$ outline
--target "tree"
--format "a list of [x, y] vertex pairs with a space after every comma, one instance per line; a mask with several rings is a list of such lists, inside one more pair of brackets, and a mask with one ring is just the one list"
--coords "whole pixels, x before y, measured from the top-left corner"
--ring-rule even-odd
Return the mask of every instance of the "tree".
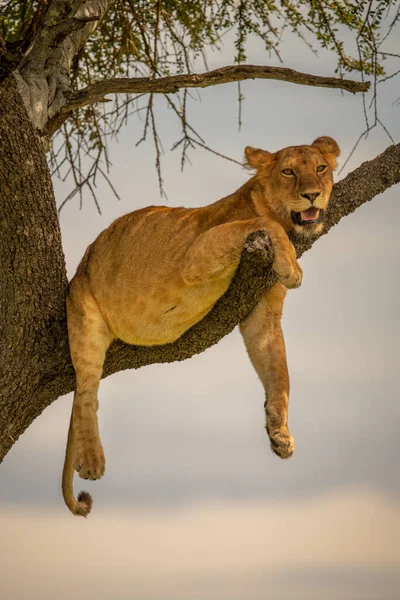
[[[296, 2], [200, 2], [109, 0], [12, 0], [2, 3], [0, 17], [0, 277], [3, 284], [0, 293], [0, 460], [4, 457], [19, 436], [52, 400], [74, 389], [74, 375], [69, 355], [64, 307], [67, 282], [55, 199], [52, 187], [49, 164], [62, 177], [69, 173], [74, 186], [68, 200], [87, 186], [96, 201], [94, 185], [98, 175], [113, 185], [102, 163], [108, 164], [106, 136], [117, 133], [132, 110], [145, 110], [144, 139], [150, 131], [154, 141], [159, 179], [162, 190], [160, 151], [153, 98], [156, 93], [163, 94], [182, 126], [182, 136], [175, 146], [182, 148], [182, 165], [191, 147], [205, 144], [186, 119], [187, 89], [253, 78], [276, 78], [292, 83], [340, 88], [354, 93], [366, 91], [372, 78], [374, 103], [379, 83], [397, 72], [384, 74], [383, 61], [399, 58], [386, 52], [383, 45], [399, 22], [400, 6], [395, 2]], [[103, 375], [151, 363], [182, 360], [209, 347], [231, 331], [276, 279], [271, 267], [272, 250], [261, 234], [253, 237], [244, 248], [242, 261], [230, 289], [209, 314], [174, 344], [149, 348], [128, 346], [116, 341], [110, 349]], [[281, 31], [288, 26], [309, 44], [315, 40], [338, 54], [338, 77], [320, 77], [280, 67], [244, 65], [247, 37], [257, 35], [279, 58]], [[335, 185], [325, 233], [344, 216], [400, 180], [400, 143], [352, 172], [346, 179]], [[235, 24], [236, 64], [212, 71], [207, 70], [205, 50], [219, 44], [221, 36]], [[356, 42], [356, 58], [347, 53], [341, 34], [351, 31]], [[299, 256], [316, 241], [293, 240]], [[345, 72], [361, 72], [361, 82], [342, 78]], [[204, 60], [206, 72], [199, 74], [194, 72], [199, 60]], [[367, 130], [380, 123], [376, 104], [373, 123], [367, 123]], [[110, 110], [106, 95], [118, 94]], [[173, 95], [183, 89], [179, 102]]]

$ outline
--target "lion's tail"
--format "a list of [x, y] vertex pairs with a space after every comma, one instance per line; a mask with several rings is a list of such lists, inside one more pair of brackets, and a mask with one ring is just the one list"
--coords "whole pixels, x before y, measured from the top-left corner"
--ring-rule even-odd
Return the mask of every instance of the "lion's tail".
[[74, 438], [74, 434], [72, 422], [72, 413], [71, 415], [66, 450], [65, 459], [62, 477], [62, 490], [64, 500], [67, 506], [74, 515], [87, 517], [91, 510], [93, 501], [91, 495], [85, 491], [81, 491], [76, 499], [74, 495], [73, 489], [74, 467], [73, 469], [74, 449], [75, 443]]

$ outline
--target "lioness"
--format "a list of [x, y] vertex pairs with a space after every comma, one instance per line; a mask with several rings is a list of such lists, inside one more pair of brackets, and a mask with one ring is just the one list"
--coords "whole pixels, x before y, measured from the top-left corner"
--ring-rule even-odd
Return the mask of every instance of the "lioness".
[[151, 346], [173, 342], [208, 313], [230, 284], [247, 237], [258, 229], [266, 231], [274, 248], [274, 267], [279, 281], [260, 301], [240, 326], [248, 354], [265, 388], [266, 427], [273, 451], [282, 458], [289, 458], [294, 452], [294, 443], [288, 429], [288, 406], [289, 384], [285, 348], [280, 322], [286, 289], [301, 286], [302, 272], [287, 233], [292, 229], [305, 236], [321, 231], [333, 183], [332, 173], [340, 151], [336, 141], [329, 137], [319, 137], [310, 145], [287, 147], [275, 153], [249, 147], [245, 149], [247, 165], [256, 170], [254, 176], [233, 194], [205, 207], [192, 209], [154, 206], [135, 211], [118, 219], [89, 246], [70, 284], [67, 299], [68, 334], [72, 360], [76, 373], [76, 387], [69, 430], [62, 485], [65, 502], [73, 514], [85, 516], [90, 512], [92, 501], [88, 493], [82, 491], [77, 501], [73, 492], [73, 468], [85, 479], [98, 479], [104, 475], [105, 459], [99, 435], [97, 415], [98, 405], [97, 393], [107, 349], [113, 340], [118, 339], [130, 344]]

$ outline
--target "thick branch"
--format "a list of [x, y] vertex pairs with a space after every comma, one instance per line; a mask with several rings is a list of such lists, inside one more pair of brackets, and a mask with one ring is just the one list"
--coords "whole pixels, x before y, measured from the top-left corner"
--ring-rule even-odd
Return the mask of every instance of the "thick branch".
[[48, 119], [59, 113], [65, 102], [65, 98], [70, 90], [70, 69], [73, 58], [83, 46], [111, 5], [113, 0], [79, 0], [73, 3], [68, 0], [52, 0], [43, 23], [27, 55], [22, 62], [15, 74], [19, 85], [19, 90], [32, 123], [40, 130], [45, 129]]
[[288, 68], [269, 66], [247, 65], [231, 65], [200, 74], [187, 74], [168, 76], [156, 79], [150, 77], [132, 78], [116, 78], [103, 81], [90, 85], [71, 96], [63, 112], [98, 102], [104, 100], [106, 95], [114, 93], [174, 93], [183, 88], [201, 88], [250, 79], [273, 79], [303, 85], [343, 89], [352, 93], [368, 91], [370, 84], [366, 82], [359, 82], [339, 78], [319, 76], [300, 72]]

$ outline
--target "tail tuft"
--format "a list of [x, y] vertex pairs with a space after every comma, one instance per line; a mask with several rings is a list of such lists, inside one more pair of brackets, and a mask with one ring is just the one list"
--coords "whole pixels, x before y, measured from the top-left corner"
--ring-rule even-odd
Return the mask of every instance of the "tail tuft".
[[87, 517], [91, 510], [93, 503], [92, 496], [86, 491], [81, 491], [78, 496], [78, 501], [75, 507], [74, 515], [81, 516]]
[[87, 517], [91, 510], [93, 502], [90, 494], [85, 491], [80, 492], [78, 499], [75, 498], [73, 490], [73, 484], [74, 470], [73, 465], [74, 443], [74, 435], [71, 415], [64, 466], [62, 477], [62, 491], [65, 503], [73, 514], [79, 516]]

